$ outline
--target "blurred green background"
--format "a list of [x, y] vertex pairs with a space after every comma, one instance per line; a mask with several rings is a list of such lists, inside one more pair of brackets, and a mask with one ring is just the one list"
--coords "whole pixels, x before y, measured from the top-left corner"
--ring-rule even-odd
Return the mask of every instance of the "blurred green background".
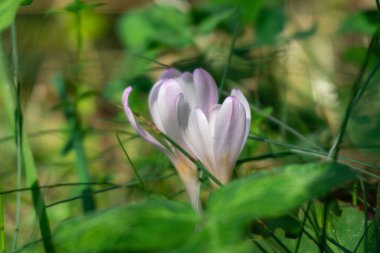
[[[29, 134], [42, 186], [81, 181], [77, 174], [78, 162], [77, 144], [83, 145], [82, 157], [90, 175], [90, 182], [123, 184], [135, 179], [135, 175], [114, 134], [119, 133], [125, 147], [141, 177], [147, 180], [169, 175], [167, 178], [147, 183], [150, 191], [170, 198], [186, 200], [182, 185], [170, 163], [162, 154], [136, 136], [126, 120], [121, 107], [121, 95], [125, 87], [134, 86], [131, 102], [133, 110], [148, 118], [147, 97], [150, 89], [161, 72], [169, 66], [188, 71], [200, 66], [212, 73], [219, 85], [223, 82], [226, 97], [232, 88], [240, 87], [253, 107], [251, 133], [284, 145], [269, 144], [265, 141], [249, 140], [241, 156], [242, 159], [287, 150], [289, 144], [300, 147], [328, 150], [340, 128], [347, 105], [355, 89], [363, 82], [379, 57], [380, 52], [376, 43], [368, 56], [367, 52], [371, 39], [376, 38], [380, 18], [376, 10], [376, 2], [371, 0], [352, 1], [334, 0], [313, 1], [215, 0], [155, 0], [112, 0], [104, 1], [34, 0], [30, 5], [20, 8], [16, 20], [19, 61], [20, 96], [24, 113], [24, 124]], [[340, 155], [379, 166], [380, 123], [379, 75], [375, 75], [350, 118]], [[82, 200], [69, 200], [80, 193], [78, 186], [44, 188], [48, 213], [54, 228], [60, 221], [82, 213]], [[4, 113], [0, 113], [0, 191], [16, 189], [15, 151], [14, 142]], [[102, 209], [143, 198], [145, 194], [141, 187], [122, 187], [93, 195], [97, 208]], [[292, 162], [315, 161], [315, 156], [290, 156], [276, 159], [260, 159], [237, 166], [235, 177]], [[20, 246], [39, 237], [29, 193], [22, 194], [22, 208]], [[14, 194], [7, 194], [3, 196], [6, 227], [12, 228], [15, 207]], [[10, 54], [10, 30], [3, 34], [6, 50]], [[92, 190], [103, 190], [108, 185], [93, 185]], [[364, 71], [360, 69], [366, 61], [368, 66]], [[369, 166], [354, 164], [365, 169]], [[6, 235], [12, 237], [10, 228]], [[66, 199], [71, 201], [54, 204]]]

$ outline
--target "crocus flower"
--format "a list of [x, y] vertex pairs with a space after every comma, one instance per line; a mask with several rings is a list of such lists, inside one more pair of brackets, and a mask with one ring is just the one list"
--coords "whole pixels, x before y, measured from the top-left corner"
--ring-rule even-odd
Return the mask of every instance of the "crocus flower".
[[[221, 183], [226, 183], [230, 178], [237, 159], [246, 141], [249, 132], [251, 117], [250, 107], [246, 99], [240, 90], [233, 89], [230, 96], [226, 98], [222, 104], [218, 104], [218, 94], [215, 82], [211, 75], [203, 69], [198, 68], [192, 73], [186, 72], [182, 73], [175, 69], [166, 70], [152, 88], [149, 95], [149, 108], [155, 126], [178, 144], [193, 157], [199, 160]], [[197, 169], [193, 162], [191, 161], [171, 144], [164, 145], [161, 143], [138, 124], [128, 104], [128, 98], [132, 88], [127, 86], [123, 95], [123, 105], [126, 116], [139, 135], [162, 151], [172, 162], [185, 184], [191, 202], [194, 206], [196, 201], [197, 181]]]

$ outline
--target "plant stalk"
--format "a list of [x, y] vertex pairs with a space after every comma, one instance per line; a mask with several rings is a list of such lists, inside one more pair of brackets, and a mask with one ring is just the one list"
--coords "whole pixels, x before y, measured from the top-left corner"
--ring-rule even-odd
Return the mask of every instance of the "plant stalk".
[[[24, 129], [23, 125], [20, 130], [21, 143], [20, 141], [21, 149], [21, 158], [24, 162], [26, 181], [28, 187], [32, 188], [32, 197], [34, 209], [39, 225], [42, 237], [43, 237], [43, 245], [46, 252], [54, 253], [55, 251], [51, 238], [51, 234], [48, 217], [46, 212], [44, 200], [41, 192], [39, 186], [37, 171], [32, 152], [25, 129]], [[17, 95], [16, 88], [10, 80], [9, 75], [8, 62], [7, 64], [6, 56], [2, 41], [0, 39], [0, 92], [2, 96], [4, 107], [9, 121], [10, 127], [15, 133], [16, 130]], [[19, 117], [22, 116], [21, 110], [19, 110]]]
[[0, 253], [5, 253], [7, 252], [6, 247], [5, 230], [3, 214], [3, 210], [2, 195], [0, 195]]

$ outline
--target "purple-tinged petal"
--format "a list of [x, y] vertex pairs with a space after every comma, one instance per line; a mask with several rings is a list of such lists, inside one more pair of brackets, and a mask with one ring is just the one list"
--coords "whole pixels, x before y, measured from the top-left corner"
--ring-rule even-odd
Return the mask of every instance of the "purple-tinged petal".
[[214, 147], [213, 145], [215, 160], [217, 167], [217, 172], [216, 176], [222, 183], [226, 183], [229, 179], [232, 173], [233, 168], [240, 153], [242, 144], [245, 140], [246, 118], [246, 113], [243, 105], [238, 100], [236, 97], [230, 96], [232, 97], [227, 97], [219, 110], [215, 123], [215, 127], [213, 139], [214, 139]]
[[176, 105], [177, 110], [176, 115], [177, 115], [178, 123], [180, 130], [180, 131], [184, 131], [187, 128], [188, 124], [189, 117], [191, 109], [188, 103], [185, 99], [183, 94], [181, 94], [178, 96], [177, 107]]
[[186, 136], [185, 140], [192, 154], [204, 164], [208, 170], [210, 170], [214, 175], [215, 171], [214, 170], [215, 166], [213, 150], [213, 141], [208, 121], [202, 110], [198, 108], [191, 111], [189, 118], [188, 127], [186, 130]]
[[149, 94], [149, 107], [152, 119], [153, 119], [153, 121], [160, 131], [164, 131], [163, 126], [158, 110], [157, 103], [158, 93], [165, 80], [159, 80], [159, 81], [155, 83], [155, 84], [152, 88]]
[[181, 72], [174, 68], [169, 68], [167, 69], [161, 74], [160, 79], [170, 79], [178, 77], [181, 75]]
[[183, 147], [184, 143], [181, 134], [177, 114], [177, 108], [180, 97], [182, 93], [182, 89], [178, 82], [173, 79], [167, 79], [161, 87], [158, 93], [157, 104], [158, 111], [163, 127], [164, 132], [176, 142]]
[[251, 124], [251, 113], [250, 106], [247, 100], [244, 95], [241, 91], [237, 89], [233, 89], [231, 92], [231, 95], [236, 97], [238, 100], [244, 107], [246, 114], [246, 125], [244, 141], [242, 142], [241, 151], [243, 148], [249, 133]]
[[124, 91], [122, 98], [123, 105], [124, 111], [131, 125], [141, 137], [147, 141], [155, 146], [162, 152], [171, 160], [173, 161], [175, 159], [173, 154], [151, 135], [139, 125], [135, 119], [134, 115], [129, 106], [128, 101], [129, 95], [132, 91], [132, 87], [127, 87]]
[[214, 104], [217, 104], [218, 98], [218, 92], [216, 84], [212, 76], [206, 71], [200, 68], [194, 69], [193, 76], [195, 89], [198, 103], [201, 108], [206, 115]]
[[193, 75], [189, 72], [184, 72], [180, 77], [176, 78], [175, 79], [181, 87], [182, 88], [185, 99], [189, 104], [191, 109], [193, 109], [200, 106], [198, 102], [197, 97], [196, 91], [194, 85]]

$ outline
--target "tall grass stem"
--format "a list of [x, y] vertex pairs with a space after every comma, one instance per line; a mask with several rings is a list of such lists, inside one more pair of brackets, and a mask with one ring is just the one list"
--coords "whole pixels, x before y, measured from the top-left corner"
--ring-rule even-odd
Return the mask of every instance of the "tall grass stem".
[[[43, 240], [43, 245], [46, 252], [54, 253], [55, 251], [51, 238], [51, 234], [48, 216], [46, 212], [44, 200], [41, 192], [39, 188], [38, 176], [31, 148], [23, 125], [21, 129], [21, 150], [25, 168], [25, 176], [27, 185], [32, 188], [32, 197], [34, 210], [36, 215]], [[15, 131], [16, 113], [17, 108], [16, 101], [16, 89], [10, 80], [9, 75], [9, 70], [5, 52], [2, 41], [0, 39], [0, 92], [2, 96], [4, 106], [9, 122], [10, 127]]]
[[[22, 189], [22, 173], [23, 167], [22, 144], [22, 118], [19, 92], [18, 71], [18, 60], [17, 37], [17, 33], [16, 22], [13, 22], [11, 29], [11, 35], [12, 57], [12, 66], [13, 84], [16, 89], [16, 101], [15, 124], [15, 139], [16, 143], [17, 175], [17, 189]], [[12, 247], [12, 252], [17, 249], [17, 245], [20, 227], [20, 220], [21, 198], [21, 193], [19, 190], [16, 195], [16, 203], [15, 218], [14, 233]]]
[[5, 253], [7, 252], [6, 245], [5, 231], [4, 218], [2, 197], [0, 194], [0, 253]]

